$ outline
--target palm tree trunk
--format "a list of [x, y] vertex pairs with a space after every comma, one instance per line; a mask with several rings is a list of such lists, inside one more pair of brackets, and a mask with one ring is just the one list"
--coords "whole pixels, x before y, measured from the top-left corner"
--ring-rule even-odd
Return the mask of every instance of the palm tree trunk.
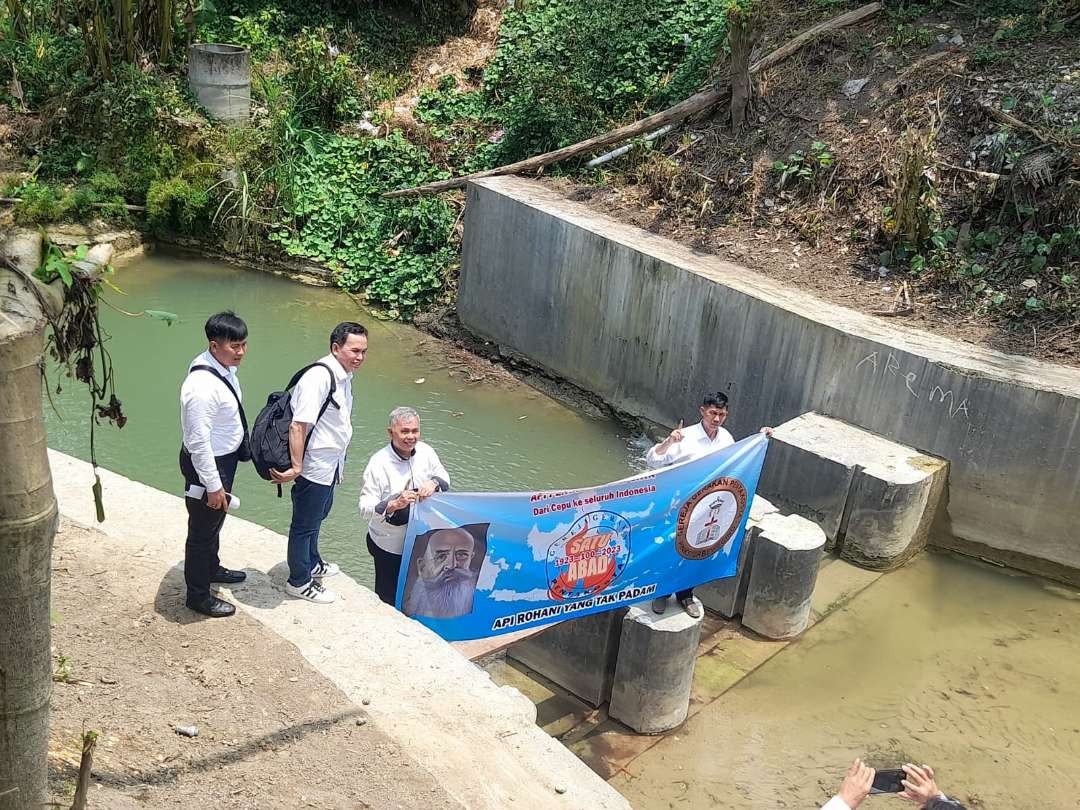
[[[41, 394], [45, 305], [49, 290], [8, 269], [6, 262], [0, 268], [0, 810], [20, 810], [39, 806], [46, 800], [49, 702], [51, 697], [50, 610], [51, 551], [57, 523], [57, 508], [47, 456]], [[26, 273], [32, 273], [40, 259], [40, 235], [10, 236], [0, 252]], [[14, 249], [21, 239], [22, 251]]]

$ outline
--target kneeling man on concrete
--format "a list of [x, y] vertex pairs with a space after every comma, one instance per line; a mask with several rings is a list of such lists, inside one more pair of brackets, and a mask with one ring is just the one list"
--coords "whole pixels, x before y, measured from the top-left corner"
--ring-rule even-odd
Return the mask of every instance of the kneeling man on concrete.
[[390, 413], [388, 431], [390, 442], [371, 457], [365, 470], [359, 501], [359, 510], [362, 517], [369, 521], [366, 544], [375, 564], [375, 591], [384, 603], [394, 605], [410, 508], [413, 503], [449, 489], [449, 475], [431, 446], [420, 440], [420, 417], [416, 410], [405, 406], [396, 408]]
[[[718, 392], [706, 394], [699, 409], [700, 421], [686, 428], [682, 428], [682, 422], [662, 441], [650, 448], [646, 455], [646, 465], [651, 469], [658, 469], [696, 459], [733, 445], [734, 440], [730, 432], [723, 427], [729, 412], [727, 394]], [[701, 618], [703, 614], [702, 605], [694, 598], [693, 587], [676, 592], [675, 596], [681, 607], [693, 618]], [[654, 599], [652, 607], [654, 612], [660, 614], [665, 612], [669, 596]], [[772, 427], [763, 427], [760, 432], [772, 436]]]

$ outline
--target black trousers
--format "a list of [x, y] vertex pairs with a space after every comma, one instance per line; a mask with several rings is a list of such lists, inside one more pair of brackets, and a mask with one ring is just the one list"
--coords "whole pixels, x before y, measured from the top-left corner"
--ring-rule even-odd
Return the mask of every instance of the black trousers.
[[374, 559], [375, 571], [375, 591], [382, 602], [394, 606], [397, 586], [403, 556], [385, 550], [376, 545], [368, 533], [366, 540], [367, 549]]
[[[220, 567], [219, 552], [219, 535], [227, 513], [223, 510], [212, 509], [202, 500], [184, 497], [188, 515], [188, 528], [185, 549], [185, 580], [187, 587], [187, 599], [194, 602], [209, 596], [211, 579]], [[225, 491], [231, 493], [238, 461], [237, 453], [235, 452], [214, 459]], [[185, 490], [190, 484], [202, 485], [188, 452], [183, 447], [180, 452], [180, 468], [185, 480]]]

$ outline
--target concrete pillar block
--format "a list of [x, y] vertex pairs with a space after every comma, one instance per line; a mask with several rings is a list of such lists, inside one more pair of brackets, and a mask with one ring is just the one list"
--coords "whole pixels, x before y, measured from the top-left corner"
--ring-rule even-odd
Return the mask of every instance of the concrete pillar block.
[[742, 615], [742, 624], [766, 638], [783, 639], [795, 637], [805, 630], [809, 621], [812, 597], [826, 539], [823, 531], [815, 523], [796, 515], [785, 516], [769, 514], [762, 520], [754, 546], [754, 551], [750, 566], [750, 575]]
[[815, 413], [807, 413], [776, 428], [772, 437], [757, 490], [785, 513], [802, 515], [818, 524], [824, 532], [831, 548], [840, 534], [846, 501], [856, 470], [856, 460], [837, 455], [834, 450], [838, 440], [837, 433], [851, 426]]
[[701, 629], [700, 620], [694, 619], [681, 610], [668, 610], [663, 616], [652, 613], [650, 608], [630, 607], [623, 620], [618, 659], [608, 712], [610, 716], [640, 733], [655, 734], [667, 731], [681, 724], [687, 716], [694, 668]]
[[776, 428], [758, 488], [785, 512], [802, 515], [816, 522], [826, 534], [828, 550], [837, 548], [845, 559], [865, 567], [884, 570], [898, 566], [925, 547], [933, 521], [943, 503], [949, 463], [844, 422], [811, 411]]
[[888, 570], [900, 566], [925, 547], [936, 515], [942, 507], [948, 472], [948, 462], [904, 448], [905, 452], [876, 458], [874, 462], [857, 472], [851, 490], [840, 553], [843, 558], [858, 565], [875, 570]]
[[623, 617], [628, 609], [624, 608], [561, 622], [536, 635], [513, 644], [507, 650], [507, 655], [569, 691], [594, 707], [609, 701], [616, 667]]
[[741, 615], [748, 583], [754, 543], [760, 522], [766, 515], [778, 513], [778, 508], [765, 498], [755, 495], [752, 500], [745, 535], [740, 549], [736, 576], [709, 582], [695, 588], [695, 594], [705, 607], [727, 619]]
[[748, 522], [747, 529], [739, 551], [737, 573], [733, 576], [708, 582], [695, 588], [694, 593], [706, 608], [728, 619], [741, 614], [749, 580], [750, 566], [758, 528]]

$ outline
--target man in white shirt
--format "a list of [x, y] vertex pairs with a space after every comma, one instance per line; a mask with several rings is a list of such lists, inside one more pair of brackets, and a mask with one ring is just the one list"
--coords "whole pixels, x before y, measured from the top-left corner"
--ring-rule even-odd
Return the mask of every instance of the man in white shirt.
[[[646, 455], [646, 465], [651, 469], [657, 469], [693, 460], [733, 445], [734, 438], [723, 426], [729, 412], [727, 395], [721, 392], [706, 394], [699, 409], [700, 422], [686, 428], [682, 428], [682, 421], [664, 440], [650, 448]], [[700, 604], [694, 598], [692, 587], [675, 593], [677, 602], [692, 618], [701, 618], [704, 612]], [[663, 596], [653, 600], [652, 610], [659, 615], [665, 612], [669, 596]], [[761, 432], [771, 435], [773, 429], [766, 427]]]
[[211, 594], [210, 583], [238, 583], [246, 578], [246, 573], [222, 568], [219, 558], [219, 539], [238, 462], [250, 460], [246, 420], [241, 403], [242, 394], [236, 370], [246, 353], [248, 332], [245, 322], [229, 310], [211, 316], [204, 326], [209, 348], [193, 360], [181, 388], [180, 399], [183, 442], [180, 454], [180, 468], [185, 480], [185, 489], [195, 486], [206, 490], [202, 497], [184, 497], [189, 518], [185, 550], [186, 603], [189, 608], [210, 617], [225, 617], [234, 614], [234, 605]]
[[339, 566], [324, 561], [319, 552], [318, 541], [321, 524], [330, 512], [335, 487], [342, 479], [347, 450], [352, 436], [352, 377], [365, 360], [368, 349], [367, 329], [355, 321], [337, 324], [330, 336], [330, 353], [322, 358], [302, 376], [293, 389], [290, 401], [293, 417], [289, 432], [289, 447], [292, 466], [286, 471], [271, 470], [272, 479], [279, 484], [294, 481], [291, 493], [292, 517], [289, 531], [287, 556], [289, 571], [286, 593], [319, 604], [329, 604], [336, 600], [336, 594], [322, 586], [322, 580], [339, 573]]
[[394, 605], [410, 508], [413, 503], [431, 496], [435, 492], [449, 490], [449, 475], [433, 448], [421, 440], [420, 416], [413, 408], [402, 406], [390, 412], [388, 431], [390, 442], [371, 457], [364, 472], [359, 504], [360, 515], [369, 522], [366, 540], [368, 550], [374, 559], [376, 579], [375, 591], [384, 603]]

